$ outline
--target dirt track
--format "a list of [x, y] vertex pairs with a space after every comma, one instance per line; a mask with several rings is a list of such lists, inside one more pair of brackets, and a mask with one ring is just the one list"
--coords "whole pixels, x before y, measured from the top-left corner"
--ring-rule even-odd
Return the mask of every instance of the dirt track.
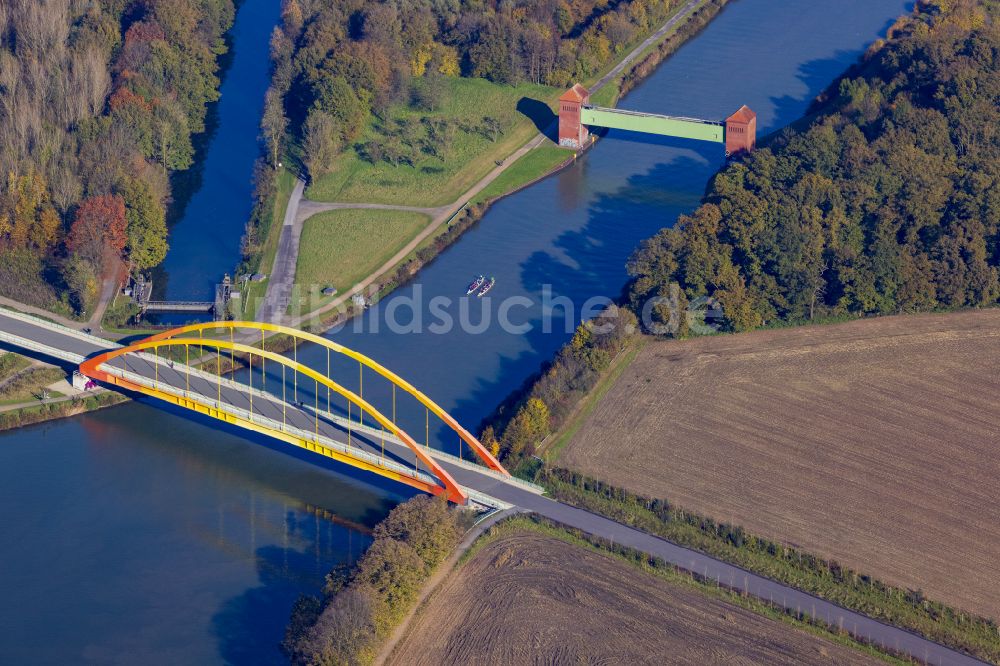
[[649, 342], [560, 455], [559, 464], [726, 521], [839, 562], [892, 583], [924, 591], [929, 596], [993, 618], [1000, 617], [1000, 529], [1000, 309], [944, 315], [905, 316], [674, 342]]
[[390, 664], [539, 664], [592, 663], [621, 664], [726, 664], [879, 663], [871, 657], [776, 621], [638, 571], [627, 564], [547, 536], [527, 531], [489, 543], [451, 577], [417, 616]]

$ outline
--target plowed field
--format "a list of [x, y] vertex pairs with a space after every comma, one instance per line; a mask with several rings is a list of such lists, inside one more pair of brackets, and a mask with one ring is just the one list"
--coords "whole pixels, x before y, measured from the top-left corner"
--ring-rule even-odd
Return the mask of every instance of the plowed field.
[[880, 664], [874, 658], [782, 623], [640, 571], [621, 561], [541, 534], [525, 531], [501, 538], [485, 546], [445, 581], [415, 618], [389, 663], [398, 665], [471, 663], [487, 665], [532, 664], [826, 664]]
[[558, 464], [652, 497], [666, 498], [678, 505], [837, 561], [897, 585], [922, 590], [930, 597], [994, 618], [1000, 617], [1000, 371], [1000, 309], [942, 315], [901, 316], [689, 340], [649, 342], [594, 409], [558, 458]]

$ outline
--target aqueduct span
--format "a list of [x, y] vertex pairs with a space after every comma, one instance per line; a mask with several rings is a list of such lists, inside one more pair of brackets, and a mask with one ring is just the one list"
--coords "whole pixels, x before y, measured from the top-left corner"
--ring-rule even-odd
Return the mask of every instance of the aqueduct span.
[[724, 120], [709, 120], [647, 113], [611, 108], [596, 107], [590, 104], [590, 92], [580, 84], [576, 84], [559, 98], [558, 142], [560, 146], [577, 149], [587, 146], [590, 141], [589, 127], [600, 127], [720, 143], [724, 144], [727, 157], [752, 151], [756, 145], [756, 114], [745, 105]]

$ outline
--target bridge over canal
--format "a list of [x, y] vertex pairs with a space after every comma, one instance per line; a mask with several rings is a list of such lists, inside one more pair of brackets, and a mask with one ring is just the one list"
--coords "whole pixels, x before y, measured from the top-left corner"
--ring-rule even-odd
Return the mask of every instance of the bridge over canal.
[[590, 92], [580, 84], [576, 84], [559, 98], [559, 122], [558, 139], [559, 145], [577, 150], [590, 144], [590, 127], [600, 127], [724, 144], [727, 157], [750, 152], [756, 147], [756, 114], [745, 105], [724, 120], [708, 120], [593, 106], [590, 102]]
[[[126, 346], [25, 314], [0, 308], [0, 345], [70, 364], [83, 375], [116, 388], [151, 397], [272, 438], [321, 456], [436, 494], [443, 494], [456, 503], [530, 512], [660, 558], [695, 575], [771, 603], [790, 612], [812, 617], [864, 639], [931, 664], [978, 664], [983, 662], [924, 638], [631, 527], [545, 497], [540, 487], [512, 477], [468, 432], [416, 388], [373, 360], [321, 337], [275, 325], [248, 322], [210, 323], [178, 328]], [[425, 409], [455, 432], [475, 461], [441, 452], [420, 443], [395, 423], [393, 406], [380, 408], [366, 401], [360, 392], [351, 391], [324, 369], [306, 367], [297, 362], [297, 343], [321, 344], [331, 355], [340, 355], [357, 362], [361, 372], [390, 381], [398, 391], [418, 401]], [[292, 357], [267, 350], [262, 342], [268, 332], [285, 334], [293, 339]], [[223, 375], [221, 363], [240, 357], [252, 363], [244, 381]], [[278, 386], [266, 370], [268, 366], [285, 374]], [[351, 411], [333, 409], [335, 399]]]

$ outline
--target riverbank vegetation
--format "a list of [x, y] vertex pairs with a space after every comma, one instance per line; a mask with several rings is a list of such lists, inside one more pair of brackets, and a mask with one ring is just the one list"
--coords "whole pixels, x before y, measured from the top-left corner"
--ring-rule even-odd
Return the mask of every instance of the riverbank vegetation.
[[95, 307], [102, 279], [128, 269], [141, 272], [158, 264], [166, 254], [165, 207], [170, 197], [169, 173], [192, 166], [192, 136], [205, 130], [206, 105], [218, 98], [217, 57], [226, 50], [221, 37], [233, 21], [234, 7], [231, 0], [104, 0], [89, 2], [15, 0], [0, 7], [0, 188], [0, 294], [65, 314], [82, 315]]
[[8, 411], [0, 411], [0, 431], [11, 429], [71, 416], [127, 402], [129, 398], [113, 392], [102, 392], [96, 394], [34, 405]]
[[889, 38], [872, 46], [865, 58], [805, 128], [787, 130], [748, 157], [725, 168], [713, 179], [702, 207], [642, 244], [629, 263], [631, 303], [639, 310], [654, 298], [668, 296], [672, 284], [681, 286], [681, 302], [710, 295], [723, 306], [725, 328], [738, 332], [778, 321], [797, 323], [827, 316], [899, 313], [997, 304], [1000, 293], [1000, 195], [1000, 142], [992, 129], [1000, 119], [1000, 30], [978, 3], [927, 2], [892, 26]]
[[418, 496], [396, 507], [374, 530], [374, 541], [354, 568], [339, 567], [328, 575], [322, 599], [303, 596], [296, 602], [282, 647], [293, 664], [348, 664], [371, 663], [381, 643], [412, 607], [424, 583], [457, 545], [462, 533], [461, 514], [451, 508], [443, 497]]

